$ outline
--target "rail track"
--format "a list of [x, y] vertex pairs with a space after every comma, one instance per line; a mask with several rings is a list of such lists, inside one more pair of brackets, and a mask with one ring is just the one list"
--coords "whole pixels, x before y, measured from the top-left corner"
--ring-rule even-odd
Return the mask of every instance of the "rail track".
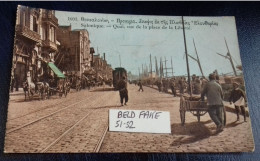
[[[64, 100], [62, 100], [58, 102], [57, 103], [48, 105], [41, 108], [27, 113], [23, 115], [20, 115], [20, 116], [8, 119], [8, 121], [10, 121], [18, 119], [29, 115], [40, 111], [47, 110], [45, 109], [51, 108], [62, 103], [64, 103], [64, 101]], [[65, 101], [68, 102], [72, 99], [76, 98], [78, 96], [74, 96], [74, 97], [67, 99]]]
[[[92, 110], [79, 120], [72, 126], [57, 138], [51, 143], [42, 150], [41, 149], [40, 153], [48, 153], [48, 150], [61, 140], [68, 134], [78, 125], [85, 119], [98, 109], [92, 109]], [[95, 153], [98, 153], [102, 146], [102, 144], [107, 133], [109, 128], [108, 125], [108, 123], [106, 123], [102, 131], [101, 137], [98, 140], [96, 145], [93, 149], [94, 154]], [[119, 104], [118, 104], [114, 107], [118, 107]], [[109, 106], [106, 108], [110, 108]]]
[[[57, 129], [57, 132], [60, 131], [59, 135], [54, 137], [45, 132], [40, 135], [32, 135], [33, 142], [37, 142], [36, 138], [40, 136], [45, 140], [45, 144], [42, 145], [40, 149], [36, 148], [40, 144], [34, 144], [31, 148], [34, 152], [47, 153], [59, 149], [59, 145], [64, 143], [68, 141], [70, 136], [75, 137], [69, 133], [74, 134], [80, 127], [84, 127], [87, 122], [95, 117], [99, 118], [98, 117], [99, 113], [102, 112], [102, 116], [105, 116], [103, 109], [108, 109], [112, 107], [118, 107], [119, 104], [110, 105], [114, 103], [115, 99], [111, 98], [110, 94], [102, 95], [101, 99], [95, 99], [99, 95], [93, 94], [95, 95], [89, 95], [87, 98], [81, 99], [77, 102], [68, 105], [52, 112], [36, 119], [30, 121], [17, 127], [15, 127], [6, 131], [6, 134], [10, 134], [15, 135], [19, 134], [22, 129], [21, 134], [26, 135], [27, 133], [30, 137], [30, 129], [38, 126], [38, 131], [42, 125], [44, 128], [46, 125], [56, 123], [51, 120], [55, 120], [64, 115], [59, 112], [65, 111], [63, 112], [72, 119], [74, 114], [76, 116], [73, 122], [68, 122]], [[93, 129], [94, 131], [98, 129], [98, 133], [97, 134], [88, 147], [92, 153], [93, 152], [98, 153], [101, 148], [106, 135], [108, 131], [108, 120], [103, 117]], [[19, 118], [29, 115], [29, 114], [38, 112], [47, 108], [49, 108], [49, 105], [43, 109], [34, 111], [25, 115], [19, 117]], [[98, 102], [106, 102], [106, 105], [97, 107], [96, 105], [101, 104]], [[54, 106], [64, 101], [60, 101], [50, 106]], [[117, 98], [117, 95], [113, 95], [113, 98]], [[70, 107], [77, 107], [75, 110]], [[18, 119], [18, 117], [12, 119], [13, 120]], [[83, 105], [76, 106], [81, 103]], [[91, 133], [87, 134], [90, 136]], [[94, 113], [96, 115], [91, 115]], [[76, 128], [77, 130], [72, 130]], [[83, 120], [85, 120], [83, 124]], [[22, 145], [26, 142], [22, 143]], [[83, 103], [88, 102], [89, 103]], [[29, 131], [26, 130], [29, 129]]]
[[62, 108], [51, 113], [39, 118], [34, 120], [27, 123], [11, 129], [6, 131], [6, 134], [9, 134], [13, 132], [28, 126], [33, 124], [39, 121], [49, 117], [55, 114], [59, 113], [59, 112], [74, 106], [82, 102], [91, 100], [91, 99], [95, 97], [95, 95], [92, 96], [87, 98], [88, 99], [83, 99], [77, 102], [66, 106]]

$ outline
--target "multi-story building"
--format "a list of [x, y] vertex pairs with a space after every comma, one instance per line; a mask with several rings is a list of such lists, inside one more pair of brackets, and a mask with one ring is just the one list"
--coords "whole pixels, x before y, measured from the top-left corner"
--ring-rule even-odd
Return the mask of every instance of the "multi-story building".
[[12, 74], [15, 80], [17, 88], [22, 86], [22, 82], [26, 80], [34, 81], [45, 73], [43, 72], [47, 72], [47, 63], [51, 61], [57, 51], [56, 30], [58, 25], [58, 21], [55, 15], [54, 11], [41, 9], [31, 8], [23, 6], [18, 6], [17, 15], [15, 37], [13, 56], [13, 67]]
[[38, 65], [36, 60], [41, 51], [41, 41], [40, 28], [39, 23], [41, 18], [40, 15], [40, 9], [31, 8], [20, 6], [18, 6], [17, 15], [16, 25], [15, 38], [13, 54], [13, 67], [12, 74], [14, 77], [16, 84], [17, 88], [22, 86], [22, 82], [26, 80], [27, 76], [35, 77], [36, 76], [37, 66]]
[[94, 55], [94, 59], [93, 66], [94, 69], [96, 74], [96, 78], [99, 80], [103, 80], [108, 81], [106, 80], [112, 79], [112, 74], [113, 70], [110, 64], [107, 64], [107, 62], [105, 58], [105, 52], [103, 56], [104, 57], [100, 57], [100, 54], [96, 55]]
[[[58, 20], [55, 16], [55, 11], [42, 9], [41, 15], [40, 32], [42, 41], [41, 56], [44, 62], [51, 62], [56, 63], [54, 58], [58, 52], [58, 48], [59, 42], [57, 42], [57, 36]], [[42, 66], [43, 67], [39, 69], [39, 75], [42, 75], [44, 71], [48, 72], [49, 69], [50, 71], [50, 68], [48, 68], [46, 63], [43, 63]]]
[[90, 45], [89, 34], [87, 30], [71, 30], [71, 26], [59, 26], [59, 28], [57, 34], [57, 38], [60, 43], [61, 44], [59, 54], [54, 58], [57, 62], [57, 66], [66, 73], [69, 74], [75, 74], [79, 76], [83, 73], [91, 68], [91, 62], [90, 64], [92, 58], [90, 55]]

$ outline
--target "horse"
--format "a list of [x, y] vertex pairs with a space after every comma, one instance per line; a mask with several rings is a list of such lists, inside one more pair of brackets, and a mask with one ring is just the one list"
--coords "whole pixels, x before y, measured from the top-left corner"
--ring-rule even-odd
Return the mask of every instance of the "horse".
[[38, 82], [37, 81], [36, 85], [32, 82], [29, 83], [27, 80], [24, 82], [23, 83], [23, 88], [25, 95], [25, 101], [28, 95], [28, 99], [32, 99], [30, 98], [37, 93], [38, 93], [41, 99], [44, 99], [49, 98], [49, 85], [48, 83]]
[[31, 82], [27, 82], [29, 81], [27, 79], [24, 83], [23, 81], [23, 88], [25, 95], [25, 101], [26, 99], [26, 95], [28, 95], [29, 100], [30, 98], [30, 97], [34, 95], [35, 91], [35, 84]]
[[70, 92], [71, 84], [69, 80], [68, 79], [65, 83], [65, 87], [66, 93], [69, 93]]
[[50, 93], [50, 87], [48, 83], [46, 82], [38, 82], [36, 83], [37, 87], [37, 91], [36, 89], [35, 92], [36, 94], [37, 92], [42, 100], [47, 99], [49, 99]]
[[67, 92], [68, 94], [70, 90], [70, 81], [68, 80], [59, 80], [58, 82], [57, 89], [59, 93], [59, 97], [61, 98], [64, 93], [65, 98], [67, 96]]

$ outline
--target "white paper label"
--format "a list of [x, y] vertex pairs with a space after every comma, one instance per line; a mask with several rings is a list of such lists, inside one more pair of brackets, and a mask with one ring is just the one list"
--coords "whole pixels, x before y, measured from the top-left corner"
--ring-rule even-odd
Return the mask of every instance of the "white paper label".
[[161, 111], [139, 110], [126, 110], [110, 109], [109, 112], [109, 131], [133, 132], [137, 132], [156, 133], [171, 133], [170, 118], [170, 114], [169, 112]]

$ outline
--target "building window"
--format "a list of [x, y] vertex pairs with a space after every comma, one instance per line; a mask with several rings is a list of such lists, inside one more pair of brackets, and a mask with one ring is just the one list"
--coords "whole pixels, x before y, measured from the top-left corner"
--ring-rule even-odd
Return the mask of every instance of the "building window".
[[42, 29], [42, 40], [46, 40], [46, 30], [43, 26]]
[[33, 17], [33, 31], [38, 32], [38, 28], [37, 19], [34, 15]]
[[30, 23], [29, 21], [30, 26], [30, 30], [35, 31], [33, 32], [38, 32], [37, 18], [35, 16], [31, 15], [30, 16]]
[[50, 29], [50, 34], [49, 32], [50, 36], [50, 40], [53, 42], [55, 42], [55, 36], [54, 32], [54, 28], [53, 25]]

